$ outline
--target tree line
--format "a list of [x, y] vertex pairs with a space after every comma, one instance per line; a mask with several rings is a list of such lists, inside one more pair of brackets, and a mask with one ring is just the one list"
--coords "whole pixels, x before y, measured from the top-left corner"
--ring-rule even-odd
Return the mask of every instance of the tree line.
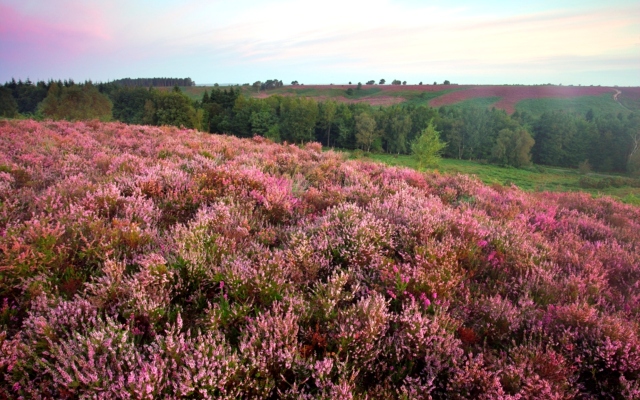
[[[640, 139], [640, 117], [639, 113], [599, 114], [592, 110], [584, 115], [555, 111], [536, 116], [518, 112], [511, 115], [502, 110], [494, 109], [401, 105], [374, 107], [364, 103], [350, 104], [338, 103], [331, 100], [318, 102], [310, 98], [273, 95], [261, 100], [244, 95], [239, 87], [206, 91], [201, 99], [193, 101], [176, 86], [171, 90], [125, 86], [112, 82], [104, 84], [64, 82], [12, 82], [0, 87], [0, 115], [7, 117], [22, 115], [44, 118], [65, 119], [113, 119], [131, 124], [168, 125], [199, 129], [207, 132], [232, 134], [241, 137], [264, 136], [273, 140], [294, 143], [317, 141], [325, 146], [397, 154], [410, 154], [429, 123], [447, 145], [442, 150], [443, 157], [470, 160], [482, 160], [500, 165], [520, 167], [535, 164], [575, 168], [586, 165], [598, 171], [640, 173], [640, 154], [637, 150]], [[280, 85], [280, 81], [272, 80], [271, 85]]]
[[128, 87], [164, 87], [183, 86], [181, 87], [195, 86], [195, 82], [190, 78], [134, 78], [136, 79], [128, 78], [111, 81], [111, 83], [118, 85]]

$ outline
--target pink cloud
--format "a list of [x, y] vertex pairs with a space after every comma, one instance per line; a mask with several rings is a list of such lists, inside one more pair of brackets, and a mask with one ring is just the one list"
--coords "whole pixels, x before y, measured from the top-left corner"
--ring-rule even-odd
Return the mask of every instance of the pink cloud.
[[0, 43], [3, 48], [4, 55], [0, 57], [14, 61], [23, 60], [32, 56], [34, 52], [54, 56], [59, 55], [64, 57], [77, 56], [91, 52], [98, 46], [110, 41], [110, 36], [106, 34], [101, 24], [96, 22], [91, 16], [87, 16], [86, 22], [81, 24], [73, 23], [53, 23], [43, 17], [29, 16], [24, 14], [10, 6], [0, 4]]

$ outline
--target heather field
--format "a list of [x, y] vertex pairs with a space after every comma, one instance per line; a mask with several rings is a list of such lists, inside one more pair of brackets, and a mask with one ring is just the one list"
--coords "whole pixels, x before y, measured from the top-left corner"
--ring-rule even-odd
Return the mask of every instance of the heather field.
[[[517, 111], [537, 115], [547, 111], [562, 110], [584, 114], [590, 109], [605, 113], [611, 112], [616, 113], [640, 110], [640, 88], [634, 87], [568, 86], [546, 85], [409, 85], [363, 85], [359, 91], [355, 85], [311, 85], [289, 86], [257, 92], [252, 88], [243, 86], [243, 93], [248, 96], [263, 98], [274, 95], [314, 98], [318, 101], [332, 100], [344, 103], [365, 103], [375, 106], [389, 106], [397, 104], [428, 105], [434, 107], [446, 106], [473, 107], [495, 107], [511, 114]], [[205, 90], [212, 91], [213, 87], [194, 86], [181, 88], [192, 100], [200, 100]], [[346, 92], [349, 88], [353, 90], [353, 94], [347, 96]], [[618, 90], [620, 94], [614, 98]]]
[[503, 109], [510, 114], [514, 112], [518, 103], [523, 100], [547, 98], [548, 99], [560, 99], [573, 98], [587, 96], [599, 96], [605, 94], [610, 94], [612, 99], [615, 92], [613, 88], [607, 87], [575, 87], [549, 86], [545, 85], [537, 86], [497, 86], [477, 86], [468, 88], [464, 90], [456, 91], [446, 94], [435, 99], [430, 102], [431, 106], [436, 107], [453, 104], [465, 100], [477, 98], [498, 97], [500, 99], [493, 104], [496, 108]]
[[301, 147], [275, 144], [261, 138], [241, 139], [172, 128], [92, 122], [39, 122], [25, 120], [0, 123], [0, 398], [113, 399], [194, 398], [239, 399], [639, 399], [640, 390], [640, 208], [585, 193], [526, 193], [515, 187], [489, 186], [465, 175], [444, 175], [345, 158], [314, 143]]

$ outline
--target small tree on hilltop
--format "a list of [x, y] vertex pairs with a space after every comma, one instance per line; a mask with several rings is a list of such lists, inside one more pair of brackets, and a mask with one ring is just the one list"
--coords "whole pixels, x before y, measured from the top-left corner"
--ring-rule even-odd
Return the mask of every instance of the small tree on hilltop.
[[380, 85], [384, 85], [386, 81], [385, 79], [381, 79], [379, 82]]
[[433, 122], [430, 122], [426, 129], [422, 131], [421, 135], [415, 140], [411, 146], [413, 156], [417, 162], [419, 170], [424, 170], [425, 168], [437, 166], [441, 158], [440, 154], [447, 144], [440, 140], [440, 133], [434, 129]]

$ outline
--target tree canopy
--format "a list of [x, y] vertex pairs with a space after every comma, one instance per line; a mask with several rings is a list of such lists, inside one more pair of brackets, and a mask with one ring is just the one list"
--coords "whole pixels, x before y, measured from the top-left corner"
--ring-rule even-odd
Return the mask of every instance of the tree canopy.
[[112, 116], [112, 103], [107, 96], [100, 93], [97, 88], [90, 83], [86, 83], [82, 85], [73, 85], [68, 87], [64, 86], [60, 87], [57, 83], [53, 83], [50, 87], [47, 96], [42, 103], [42, 113], [47, 117], [54, 119], [77, 120], [98, 119], [103, 121], [110, 120]]

